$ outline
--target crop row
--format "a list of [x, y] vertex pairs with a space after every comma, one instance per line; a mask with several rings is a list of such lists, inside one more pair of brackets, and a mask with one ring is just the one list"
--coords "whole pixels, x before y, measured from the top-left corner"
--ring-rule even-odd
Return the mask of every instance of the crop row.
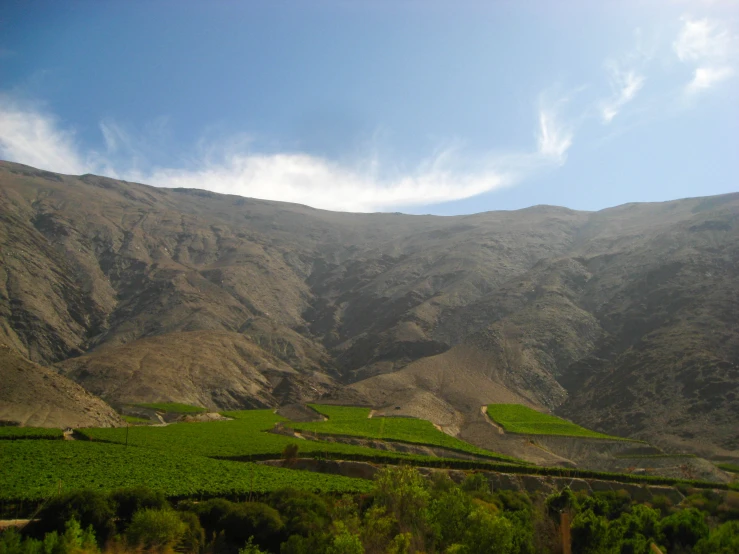
[[291, 423], [291, 427], [299, 431], [327, 435], [338, 435], [378, 440], [395, 441], [413, 444], [433, 446], [497, 460], [516, 461], [515, 459], [480, 448], [446, 434], [435, 427], [431, 422], [421, 419], [397, 417], [369, 417], [370, 410], [366, 408], [320, 405], [310, 404], [311, 408], [328, 417], [327, 421]]
[[166, 413], [183, 413], [181, 414], [199, 413], [206, 412], [205, 408], [179, 403], [170, 403], [160, 402], [158, 403], [146, 403], [136, 404], [135, 406], [152, 409]]
[[270, 410], [250, 410], [238, 412], [223, 412], [234, 421], [218, 421], [174, 424], [163, 427], [151, 426], [138, 426], [127, 428], [95, 428], [83, 429], [78, 432], [89, 440], [124, 444], [157, 450], [218, 458], [261, 459], [279, 457], [288, 444], [297, 444], [301, 455], [318, 455], [332, 453], [344, 455], [361, 455], [411, 458], [411, 455], [382, 451], [366, 447], [330, 442], [303, 440], [266, 432], [274, 427], [275, 423], [288, 421]]
[[63, 433], [61, 429], [47, 428], [24, 427], [8, 426], [0, 426], [0, 440], [27, 439], [63, 439]]
[[283, 488], [295, 488], [327, 492], [363, 492], [371, 489], [371, 483], [364, 480], [273, 467], [250, 463], [216, 460], [200, 456], [188, 456], [178, 452], [155, 451], [136, 447], [80, 441], [14, 441], [0, 448], [0, 499], [7, 501], [44, 499], [59, 490], [89, 489], [107, 491], [119, 488], [142, 486], [161, 491], [171, 497], [191, 497], [234, 496], [266, 492]]
[[566, 420], [547, 414], [542, 413], [528, 407], [517, 404], [492, 404], [487, 406], [487, 413], [492, 420], [501, 425], [506, 432], [521, 434], [532, 434], [615, 440], [630, 440], [625, 438], [608, 435], [587, 429]]

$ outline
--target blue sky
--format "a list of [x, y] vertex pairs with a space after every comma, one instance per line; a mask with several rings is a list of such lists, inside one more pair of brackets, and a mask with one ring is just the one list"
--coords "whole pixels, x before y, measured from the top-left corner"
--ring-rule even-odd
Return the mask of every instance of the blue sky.
[[224, 2], [152, 1], [43, 2], [8, 0], [0, 5], [0, 158], [70, 174], [95, 173], [161, 186], [183, 186], [298, 203], [334, 210], [456, 214], [550, 204], [590, 211], [633, 201], [655, 201], [736, 191], [739, 165], [739, 3], [719, 0], [456, 2], [425, 0]]

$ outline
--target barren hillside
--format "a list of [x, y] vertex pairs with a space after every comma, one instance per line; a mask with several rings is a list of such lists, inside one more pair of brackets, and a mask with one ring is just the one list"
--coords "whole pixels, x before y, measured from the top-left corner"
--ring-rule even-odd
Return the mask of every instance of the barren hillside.
[[660, 445], [717, 454], [738, 450], [739, 426], [739, 194], [652, 204], [631, 204], [592, 213], [547, 206], [455, 217], [334, 213], [300, 206], [183, 189], [163, 189], [94, 176], [64, 176], [2, 161], [0, 165], [0, 341], [31, 361], [56, 368], [110, 402], [165, 400], [195, 403], [210, 407], [262, 406], [320, 397], [423, 408], [440, 424], [465, 425], [482, 403], [511, 399], [556, 411], [591, 428], [650, 440]]

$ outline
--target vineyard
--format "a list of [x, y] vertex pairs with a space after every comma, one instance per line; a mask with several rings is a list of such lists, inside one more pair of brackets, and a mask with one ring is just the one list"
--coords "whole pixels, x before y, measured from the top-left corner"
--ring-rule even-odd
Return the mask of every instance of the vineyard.
[[145, 403], [143, 404], [135, 404], [139, 407], [153, 409], [165, 413], [193, 414], [206, 412], [205, 408], [179, 403]]
[[505, 431], [510, 433], [548, 435], [625, 441], [630, 439], [608, 435], [590, 430], [558, 417], [542, 413], [522, 405], [514, 404], [492, 404], [487, 406], [487, 413], [492, 420], [503, 427]]
[[180, 452], [171, 452], [112, 444], [77, 441], [27, 441], [10, 442], [0, 449], [0, 500], [33, 500], [45, 498], [58, 491], [60, 486], [65, 490], [89, 489], [107, 491], [125, 487], [145, 487], [163, 491], [168, 497], [182, 497], [245, 496], [252, 492], [257, 493], [289, 488], [330, 492], [364, 492], [371, 488], [370, 481], [273, 467], [250, 463], [216, 460], [201, 456], [187, 456]]
[[80, 430], [81, 435], [91, 440], [125, 444], [127, 439], [129, 445], [155, 450], [218, 458], [263, 459], [270, 457], [278, 458], [288, 444], [297, 444], [301, 455], [334, 457], [338, 455], [359, 457], [363, 456], [401, 458], [413, 458], [413, 456], [395, 452], [386, 452], [370, 448], [338, 443], [303, 440], [267, 432], [278, 422], [289, 423], [286, 419], [268, 410], [249, 410], [240, 412], [224, 412], [233, 421], [219, 421], [175, 424], [164, 427], [140, 426], [128, 428], [93, 428]]
[[0, 440], [27, 439], [63, 439], [63, 433], [61, 429], [27, 427], [5, 426], [0, 426]]
[[512, 462], [518, 461], [509, 457], [482, 449], [444, 433], [427, 420], [401, 417], [369, 417], [370, 410], [366, 408], [310, 404], [310, 407], [329, 419], [325, 421], [290, 424], [298, 431], [327, 435], [343, 435], [378, 440], [394, 441], [439, 447], [487, 458]]

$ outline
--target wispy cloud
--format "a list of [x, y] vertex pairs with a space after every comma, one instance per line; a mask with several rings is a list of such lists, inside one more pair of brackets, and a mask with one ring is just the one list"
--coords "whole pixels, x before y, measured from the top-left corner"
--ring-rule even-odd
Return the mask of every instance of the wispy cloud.
[[196, 188], [250, 197], [300, 203], [326, 209], [364, 212], [433, 204], [467, 198], [517, 183], [548, 167], [552, 168], [564, 163], [573, 139], [572, 129], [558, 117], [557, 104], [541, 104], [536, 134], [537, 148], [531, 152], [493, 153], [472, 159], [464, 155], [458, 146], [443, 148], [418, 164], [416, 168], [402, 173], [385, 170], [373, 155], [351, 166], [299, 152], [268, 154], [252, 152], [248, 141], [237, 141], [241, 147], [220, 150], [212, 144], [199, 144], [203, 156], [185, 168], [152, 167], [142, 162], [140, 150], [128, 132], [111, 120], [99, 124], [106, 152], [84, 151], [77, 143], [73, 132], [62, 129], [54, 117], [32, 108], [22, 109], [8, 99], [0, 97], [0, 156], [6, 159], [68, 174], [98, 173], [164, 187]]
[[541, 107], [539, 111], [538, 154], [559, 164], [563, 164], [566, 159], [566, 154], [572, 144], [573, 134], [571, 127], [563, 123], [559, 117], [555, 107]]
[[612, 62], [607, 65], [609, 72], [611, 87], [613, 94], [610, 98], [602, 102], [600, 109], [602, 119], [604, 123], [610, 123], [619, 112], [623, 106], [632, 100], [643, 86], [645, 81], [645, 77], [636, 73], [634, 70], [621, 70], [617, 64]]
[[64, 173], [77, 174], [85, 172], [92, 167], [80, 157], [73, 132], [60, 129], [54, 117], [43, 113], [29, 106], [25, 106], [6, 97], [0, 96], [0, 148], [3, 158], [24, 163], [29, 165], [48, 168]]
[[685, 92], [690, 95], [709, 89], [734, 74], [734, 69], [731, 64], [732, 60], [736, 53], [737, 40], [722, 23], [705, 18], [701, 19], [694, 19], [684, 15], [681, 19], [682, 26], [678, 36], [672, 45], [675, 53], [680, 61], [694, 66], [692, 80], [685, 85]]

